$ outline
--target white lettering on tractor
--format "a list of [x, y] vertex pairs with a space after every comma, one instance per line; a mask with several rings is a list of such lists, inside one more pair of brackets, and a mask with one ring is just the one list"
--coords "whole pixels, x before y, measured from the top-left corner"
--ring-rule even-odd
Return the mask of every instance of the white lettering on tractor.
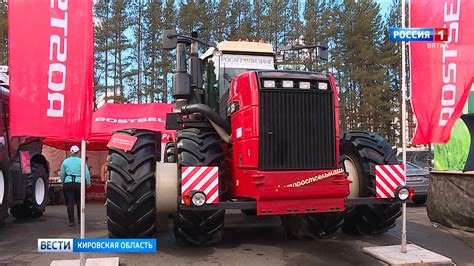
[[312, 183], [322, 180], [331, 176], [333, 176], [339, 174], [344, 173], [344, 169], [336, 169], [316, 176], [310, 177], [300, 181], [295, 182], [291, 184], [286, 185], [283, 187], [298, 187]]
[[[64, 105], [65, 99], [63, 91], [67, 88], [65, 87], [66, 81], [66, 75], [67, 71], [65, 63], [67, 59], [67, 40], [68, 18], [67, 7], [68, 9], [68, 0], [51, 0], [50, 5], [51, 9], [58, 9], [63, 12], [63, 18], [51, 17], [50, 21], [50, 25], [54, 33], [51, 34], [49, 42], [50, 43], [49, 50], [49, 59], [50, 61], [48, 73], [48, 87], [50, 91], [47, 96], [49, 103], [46, 113], [47, 117], [64, 117]], [[55, 4], [57, 1], [57, 7]]]
[[[457, 89], [456, 84], [456, 76], [457, 66], [455, 60], [457, 57], [457, 49], [448, 49], [448, 45], [443, 46], [442, 61], [443, 62], [442, 69], [443, 76], [442, 79], [444, 84], [441, 89], [441, 107], [440, 116], [438, 124], [440, 126], [446, 126], [454, 111], [454, 106], [456, 102], [456, 93]], [[454, 43], [458, 43], [459, 33], [459, 23], [458, 23], [460, 12], [460, 0], [457, 0], [457, 5], [454, 9], [454, 4], [450, 4], [448, 9], [448, 3], [444, 2], [444, 23], [450, 22], [449, 25], [449, 32], [447, 44], [451, 43], [454, 39]], [[448, 28], [446, 23], [443, 28]]]

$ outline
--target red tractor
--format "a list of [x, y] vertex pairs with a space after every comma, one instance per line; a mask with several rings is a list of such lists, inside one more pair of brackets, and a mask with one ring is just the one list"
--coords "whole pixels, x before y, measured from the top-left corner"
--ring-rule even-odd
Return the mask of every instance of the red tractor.
[[8, 215], [8, 209], [14, 217], [19, 219], [40, 217], [44, 213], [48, 198], [48, 181], [49, 165], [42, 153], [42, 143], [41, 139], [32, 137], [11, 137], [9, 133], [9, 87], [7, 71], [7, 67], [0, 66], [0, 227], [4, 225], [4, 221]]
[[174, 234], [179, 245], [206, 245], [218, 242], [222, 236], [226, 209], [239, 209], [246, 214], [279, 216], [289, 237], [313, 238], [334, 233], [341, 227], [344, 232], [352, 234], [381, 234], [393, 227], [401, 212], [401, 199], [375, 199], [375, 165], [397, 164], [396, 151], [378, 134], [366, 132], [347, 132], [340, 137], [338, 115], [338, 97], [335, 81], [331, 75], [311, 72], [273, 70], [275, 54], [270, 45], [262, 43], [236, 42], [224, 42], [212, 48], [202, 57], [198, 58], [198, 43], [206, 44], [195, 37], [180, 36], [173, 30], [163, 33], [164, 49], [176, 49], [176, 72], [173, 77], [173, 90], [176, 106], [167, 117], [167, 128], [177, 130], [176, 142], [166, 145], [166, 163], [157, 162], [159, 155], [159, 133], [136, 129], [125, 130], [116, 134], [136, 136], [136, 141], [132, 149], [126, 152], [118, 147], [109, 150], [109, 177], [107, 197], [108, 228], [110, 237], [130, 238], [153, 237], [157, 230], [165, 229], [170, 213], [174, 218]]

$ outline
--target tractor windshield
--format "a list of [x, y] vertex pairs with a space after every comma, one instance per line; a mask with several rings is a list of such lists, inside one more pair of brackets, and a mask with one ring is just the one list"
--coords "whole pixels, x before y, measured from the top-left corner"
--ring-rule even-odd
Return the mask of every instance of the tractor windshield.
[[224, 115], [227, 108], [226, 107], [230, 85], [233, 79], [238, 75], [244, 72], [256, 70], [270, 69], [274, 69], [274, 61], [273, 56], [235, 55], [237, 54], [224, 54], [221, 56], [212, 56], [205, 62], [204, 69], [204, 82], [208, 97], [208, 103], [211, 107], [222, 115]]

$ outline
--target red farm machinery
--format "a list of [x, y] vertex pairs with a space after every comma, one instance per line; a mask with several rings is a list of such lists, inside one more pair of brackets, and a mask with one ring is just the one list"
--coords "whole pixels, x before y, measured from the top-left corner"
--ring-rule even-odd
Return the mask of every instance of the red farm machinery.
[[0, 66], [0, 227], [4, 226], [4, 222], [8, 215], [8, 211], [14, 217], [20, 219], [38, 218], [43, 215], [48, 201], [48, 189], [49, 163], [42, 154], [42, 139], [34, 137], [25, 136], [19, 137], [11, 137], [10, 132], [9, 110], [10, 98], [8, 70], [8, 66]]
[[[129, 238], [154, 237], [156, 232], [165, 228], [169, 217], [174, 218], [174, 232], [178, 245], [206, 245], [216, 243], [222, 238], [226, 209], [240, 209], [243, 213], [253, 215], [279, 215], [289, 237], [313, 238], [334, 233], [340, 228], [348, 234], [381, 234], [393, 227], [401, 212], [401, 198], [375, 199], [375, 165], [398, 164], [395, 151], [379, 134], [366, 132], [348, 132], [340, 135], [338, 115], [338, 94], [333, 76], [316, 72], [275, 70], [275, 54], [271, 45], [257, 42], [223, 42], [211, 48], [199, 58], [198, 44], [209, 45], [193, 36], [182, 36], [171, 30], [163, 33], [163, 48], [176, 50], [176, 72], [173, 77], [173, 95], [177, 106], [167, 116], [167, 128], [176, 130], [176, 140], [165, 145], [165, 162], [158, 162], [159, 154], [160, 133], [137, 129], [124, 130], [115, 134], [136, 138], [135, 145], [127, 152], [119, 148], [111, 148], [109, 152], [109, 176], [107, 198], [108, 229], [110, 237]], [[327, 47], [318, 47], [323, 56]]]

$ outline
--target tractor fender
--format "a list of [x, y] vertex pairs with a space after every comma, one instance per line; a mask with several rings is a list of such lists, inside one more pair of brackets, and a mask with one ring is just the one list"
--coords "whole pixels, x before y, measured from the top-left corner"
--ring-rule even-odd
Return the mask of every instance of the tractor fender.
[[49, 163], [43, 154], [35, 154], [30, 158], [30, 162], [35, 163], [37, 163], [43, 165], [49, 177], [50, 173], [50, 167]]
[[[21, 166], [20, 162], [19, 153], [18, 151], [16, 155], [10, 162], [10, 170], [12, 193], [12, 205], [22, 204], [25, 198], [27, 182], [28, 175], [22, 174]], [[49, 163], [43, 155], [37, 150], [34, 149], [30, 150], [24, 150], [29, 152], [30, 159], [30, 163], [36, 163], [41, 164], [45, 168], [47, 176], [49, 176], [50, 167]]]
[[159, 230], [166, 230], [168, 223], [168, 216], [171, 214], [175, 214], [177, 210], [178, 198], [178, 168], [176, 163], [167, 163], [157, 162], [155, 175], [156, 181], [156, 188], [155, 193], [156, 205], [157, 223]]

